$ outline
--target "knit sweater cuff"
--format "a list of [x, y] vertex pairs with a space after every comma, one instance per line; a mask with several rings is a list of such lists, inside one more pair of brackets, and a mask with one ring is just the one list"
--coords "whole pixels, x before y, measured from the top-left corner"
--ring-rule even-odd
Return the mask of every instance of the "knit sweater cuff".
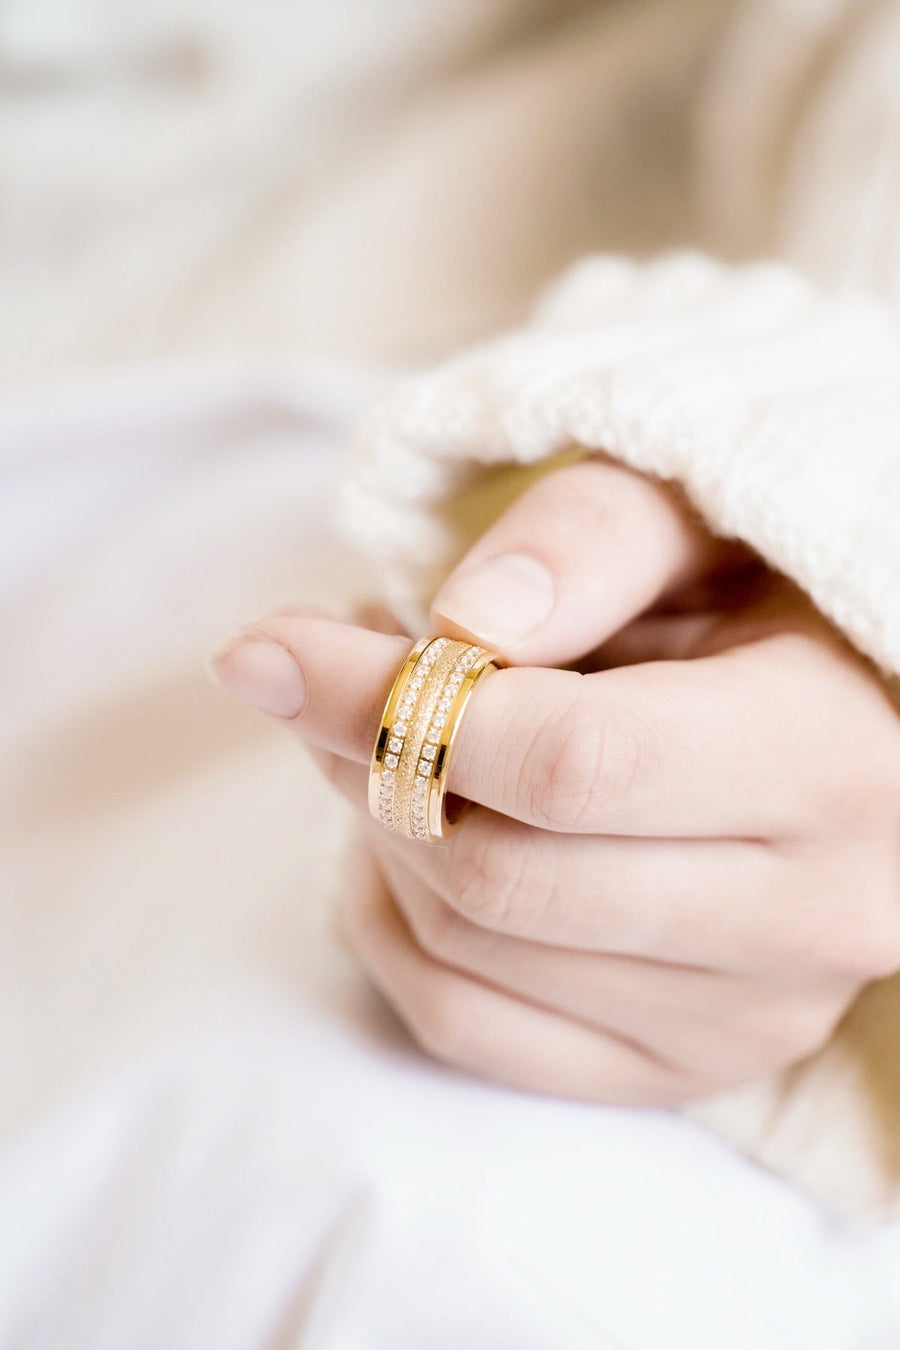
[[645, 473], [679, 483], [714, 533], [742, 540], [795, 581], [856, 647], [890, 673], [900, 672], [900, 321], [892, 309], [873, 300], [821, 292], [780, 262], [726, 265], [692, 251], [675, 251], [643, 264], [605, 255], [578, 264], [548, 293], [528, 328], [464, 354], [433, 372], [408, 378], [377, 406], [359, 431], [343, 498], [343, 520], [350, 535], [380, 571], [386, 597], [416, 628], [422, 625], [430, 594], [470, 541], [472, 513], [452, 510], [461, 495], [474, 501], [504, 465], [536, 465], [573, 446], [603, 452]]

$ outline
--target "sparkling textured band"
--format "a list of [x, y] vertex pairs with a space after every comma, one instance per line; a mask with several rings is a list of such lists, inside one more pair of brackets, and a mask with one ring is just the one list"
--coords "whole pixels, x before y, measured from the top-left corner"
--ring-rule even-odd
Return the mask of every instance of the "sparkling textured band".
[[433, 843], [447, 836], [458, 825], [460, 812], [451, 821], [446, 812], [447, 775], [452, 745], [465, 707], [479, 678], [500, 664], [495, 654], [465, 642], [441, 637], [424, 638], [415, 644], [399, 671], [386, 702], [370, 765], [368, 799], [371, 813], [382, 825], [407, 837]]

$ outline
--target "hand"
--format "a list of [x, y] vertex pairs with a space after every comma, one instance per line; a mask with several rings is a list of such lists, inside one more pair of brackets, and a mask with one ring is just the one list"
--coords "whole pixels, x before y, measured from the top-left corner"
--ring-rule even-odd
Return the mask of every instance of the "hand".
[[[280, 616], [262, 623], [218, 658], [218, 678], [237, 693], [283, 719], [308, 742], [331, 781], [359, 808], [362, 834], [382, 880], [349, 902], [348, 927], [363, 962], [419, 1042], [436, 1056], [466, 1069], [525, 1088], [614, 1103], [671, 1104], [715, 1093], [803, 1058], [824, 1043], [863, 984], [900, 968], [900, 722], [879, 681], [788, 583], [715, 540], [660, 486], [601, 461], [589, 461], [550, 473], [521, 497], [476, 545], [435, 599], [435, 629], [498, 646], [516, 665], [479, 685], [462, 722], [451, 765], [451, 789], [478, 804], [443, 848], [391, 836], [366, 815], [367, 766], [384, 699], [410, 641], [316, 618]], [[534, 668], [579, 663], [580, 670]]]

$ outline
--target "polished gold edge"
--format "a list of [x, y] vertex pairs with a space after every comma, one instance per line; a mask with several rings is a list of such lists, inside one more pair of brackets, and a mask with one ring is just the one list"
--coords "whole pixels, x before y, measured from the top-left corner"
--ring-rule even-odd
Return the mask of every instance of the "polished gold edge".
[[474, 644], [454, 640], [446, 669], [441, 672], [442, 678], [432, 692], [431, 721], [423, 734], [422, 743], [419, 748], [420, 759], [417, 767], [411, 811], [412, 835], [423, 842], [437, 842], [429, 824], [429, 805], [436, 765], [443, 756], [448, 726], [451, 722], [456, 697], [469, 669], [483, 649]]
[[489, 651], [483, 651], [474, 664], [466, 673], [461, 686], [449, 710], [448, 718], [442, 733], [429, 790], [427, 818], [430, 842], [440, 842], [454, 832], [461, 821], [461, 817], [452, 823], [447, 819], [444, 808], [448, 785], [450, 757], [466, 707], [479, 681], [488, 671], [497, 669], [497, 654]]
[[[448, 822], [444, 810], [450, 754], [464, 710], [475, 687], [488, 669], [498, 669], [499, 656], [472, 643], [439, 636], [421, 638], [411, 649], [398, 672], [384, 706], [379, 731], [370, 763], [368, 801], [371, 814], [386, 828], [424, 842], [439, 843], [456, 829], [460, 821]], [[439, 648], [423, 661], [427, 651], [435, 646]], [[434, 758], [429, 760], [428, 746], [434, 746]]]
[[395, 830], [408, 838], [416, 837], [413, 821], [418, 764], [442, 691], [459, 656], [456, 643], [451, 639], [437, 657], [427, 674], [411, 719], [398, 770], [393, 801], [393, 825]]
[[380, 727], [370, 764], [368, 791], [369, 810], [376, 819], [380, 819], [380, 801], [381, 779], [387, 744], [391, 737], [391, 728], [396, 719], [395, 714], [421, 656], [434, 639], [427, 636], [415, 642], [395, 678], [383, 709]]

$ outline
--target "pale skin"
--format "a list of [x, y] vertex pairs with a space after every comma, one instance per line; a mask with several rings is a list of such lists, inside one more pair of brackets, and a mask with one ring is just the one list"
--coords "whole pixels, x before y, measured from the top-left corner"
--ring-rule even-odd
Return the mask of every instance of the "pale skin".
[[377, 883], [347, 897], [346, 927], [364, 966], [422, 1047], [459, 1068], [521, 1088], [608, 1103], [670, 1105], [714, 1094], [800, 1060], [824, 1044], [864, 983], [900, 970], [900, 717], [877, 674], [839, 638], [798, 591], [740, 551], [714, 540], [668, 489], [599, 459], [559, 469], [529, 488], [478, 542], [435, 598], [432, 630], [498, 647], [512, 665], [481, 682], [462, 722], [450, 769], [450, 789], [476, 804], [443, 847], [401, 839], [368, 818], [367, 768], [381, 708], [411, 639], [300, 614], [274, 616], [238, 634], [214, 661], [217, 678], [240, 697], [280, 719], [310, 747], [327, 777], [358, 810], [360, 839], [375, 865]]

